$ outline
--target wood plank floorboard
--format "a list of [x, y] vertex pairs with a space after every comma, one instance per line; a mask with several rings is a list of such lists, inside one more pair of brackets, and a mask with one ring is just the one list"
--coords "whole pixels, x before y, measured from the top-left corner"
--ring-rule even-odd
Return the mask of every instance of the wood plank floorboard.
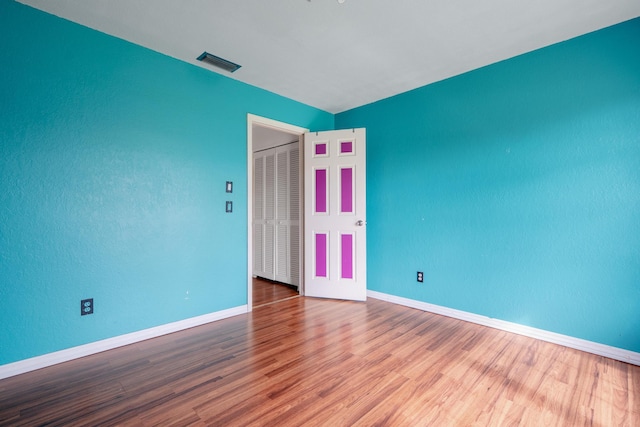
[[364, 303], [296, 297], [278, 301], [265, 299], [253, 312], [6, 379], [0, 381], [0, 426], [117, 426], [538, 426], [640, 426], [640, 367], [502, 331], [372, 299]]
[[254, 308], [282, 300], [299, 296], [298, 291], [294, 288], [285, 284], [260, 278], [253, 278], [252, 283], [252, 302]]

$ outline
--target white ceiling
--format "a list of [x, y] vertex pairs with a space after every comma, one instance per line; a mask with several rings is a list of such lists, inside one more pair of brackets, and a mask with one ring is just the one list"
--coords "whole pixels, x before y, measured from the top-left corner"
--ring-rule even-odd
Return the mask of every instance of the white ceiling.
[[205, 50], [243, 66], [233, 74], [221, 73], [233, 78], [333, 113], [366, 104], [530, 51], [640, 16], [640, 0], [346, 0], [342, 5], [333, 0], [18, 0], [31, 6], [193, 64], [212, 69], [194, 59]]

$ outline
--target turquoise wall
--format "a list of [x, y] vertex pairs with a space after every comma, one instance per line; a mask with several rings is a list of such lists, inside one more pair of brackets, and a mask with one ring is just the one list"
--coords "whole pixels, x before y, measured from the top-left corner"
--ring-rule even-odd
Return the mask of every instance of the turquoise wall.
[[[367, 127], [368, 149], [368, 289], [453, 308], [640, 352], [640, 19], [634, 20], [337, 115], [336, 128]], [[416, 283], [417, 270], [425, 271], [425, 284]]]
[[[0, 0], [0, 326], [0, 365], [155, 326], [246, 304], [247, 219], [246, 114], [253, 113], [311, 129], [333, 129], [334, 119], [332, 115], [7, 0]], [[79, 305], [82, 298], [95, 298], [95, 314], [81, 317]], [[234, 200], [234, 213], [225, 215], [225, 200]], [[234, 194], [225, 194], [226, 180], [235, 181]]]

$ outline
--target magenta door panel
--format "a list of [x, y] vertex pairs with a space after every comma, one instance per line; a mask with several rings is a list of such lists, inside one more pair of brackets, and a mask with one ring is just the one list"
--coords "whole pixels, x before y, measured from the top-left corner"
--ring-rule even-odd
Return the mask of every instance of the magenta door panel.
[[353, 213], [353, 168], [350, 167], [346, 168], [340, 168], [340, 189], [341, 193], [340, 197], [341, 203], [341, 213]]
[[327, 213], [327, 201], [328, 197], [327, 190], [327, 169], [316, 169], [315, 174], [315, 213]]
[[327, 233], [315, 233], [315, 277], [327, 277], [327, 237]]
[[353, 252], [353, 234], [341, 234], [341, 279], [353, 279], [353, 269], [354, 265]]
[[353, 153], [353, 142], [351, 141], [341, 141], [340, 144], [340, 154], [349, 154]]

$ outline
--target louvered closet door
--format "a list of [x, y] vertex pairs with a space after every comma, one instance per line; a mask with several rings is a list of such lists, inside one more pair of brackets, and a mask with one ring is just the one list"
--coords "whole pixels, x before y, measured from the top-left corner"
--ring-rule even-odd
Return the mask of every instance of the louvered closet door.
[[263, 255], [264, 251], [264, 188], [265, 184], [264, 169], [264, 157], [260, 155], [254, 155], [254, 162], [253, 205], [253, 219], [252, 223], [253, 227], [253, 276], [264, 276], [264, 259]]
[[289, 216], [288, 201], [289, 197], [288, 190], [289, 185], [288, 178], [288, 152], [279, 148], [276, 153], [275, 194], [276, 201], [275, 222], [275, 280], [282, 282], [288, 283], [290, 279], [289, 274], [289, 261], [288, 257], [289, 243]]
[[300, 280], [301, 231], [300, 227], [301, 205], [301, 194], [300, 190], [301, 184], [300, 173], [300, 152], [298, 144], [295, 144], [289, 152], [289, 216], [290, 221], [289, 244], [290, 276], [292, 285], [299, 286]]
[[299, 148], [296, 144], [276, 148], [275, 195], [276, 205], [275, 220], [275, 280], [297, 286], [299, 282], [299, 204]]
[[300, 273], [299, 262], [300, 240], [300, 226], [299, 149], [296, 143], [267, 150], [254, 154], [254, 209], [253, 232], [254, 260], [253, 275], [298, 286]]
[[274, 186], [275, 176], [275, 153], [269, 152], [264, 156], [265, 166], [265, 189], [264, 212], [264, 232], [263, 236], [264, 242], [264, 249], [263, 253], [264, 265], [264, 277], [270, 279], [274, 279], [274, 270], [275, 228], [275, 190]]
[[275, 152], [271, 151], [254, 154], [254, 202], [253, 239], [254, 252], [253, 275], [274, 280], [275, 208], [275, 191], [274, 187], [275, 171]]

